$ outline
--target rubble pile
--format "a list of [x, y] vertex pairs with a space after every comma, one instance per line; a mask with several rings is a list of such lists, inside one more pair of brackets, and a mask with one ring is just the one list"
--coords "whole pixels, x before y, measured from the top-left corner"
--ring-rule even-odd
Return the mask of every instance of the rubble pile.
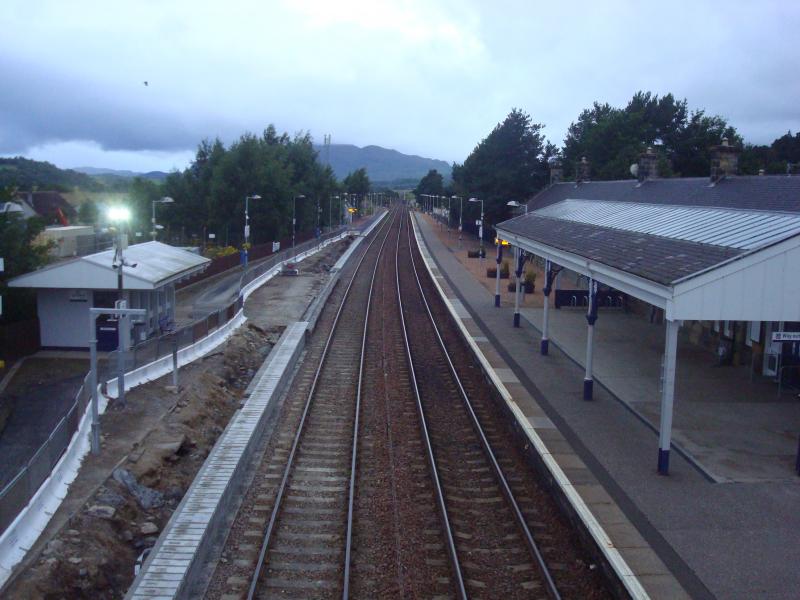
[[46, 545], [31, 566], [23, 571], [4, 592], [4, 598], [101, 599], [122, 598], [133, 580], [135, 572], [152, 546], [232, 415], [240, 406], [243, 392], [280, 335], [282, 327], [267, 331], [246, 324], [216, 352], [180, 370], [180, 388], [176, 394], [166, 390], [170, 375], [129, 392], [127, 407], [117, 409], [119, 414], [134, 410], [137, 401], [152, 401], [153, 397], [166, 400], [165, 414], [139, 443], [134, 443], [129, 452], [84, 505]]

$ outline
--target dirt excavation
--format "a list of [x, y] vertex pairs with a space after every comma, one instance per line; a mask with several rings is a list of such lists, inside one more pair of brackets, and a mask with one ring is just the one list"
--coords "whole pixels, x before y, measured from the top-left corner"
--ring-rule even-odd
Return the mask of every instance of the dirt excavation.
[[276, 277], [253, 294], [246, 305], [247, 322], [214, 352], [180, 370], [180, 388], [177, 394], [167, 390], [172, 376], [167, 376], [128, 392], [124, 408], [113, 402], [101, 419], [102, 451], [99, 456], [88, 456], [69, 494], [17, 574], [2, 591], [2, 598], [91, 599], [123, 598], [145, 553], [152, 547], [234, 412], [238, 409], [247, 386], [289, 321], [297, 320], [326, 281], [329, 268], [348, 245], [347, 241], [332, 245], [299, 264], [299, 277]]

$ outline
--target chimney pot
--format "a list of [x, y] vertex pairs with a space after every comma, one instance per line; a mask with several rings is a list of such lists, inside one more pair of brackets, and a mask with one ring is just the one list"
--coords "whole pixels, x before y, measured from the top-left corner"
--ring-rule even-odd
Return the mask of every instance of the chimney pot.
[[710, 180], [712, 184], [720, 180], [725, 177], [735, 176], [738, 172], [738, 154], [742, 151], [738, 148], [730, 145], [728, 138], [723, 138], [720, 145], [711, 147], [710, 149], [711, 159], [711, 167]]
[[578, 164], [576, 170], [576, 183], [584, 182], [588, 182], [590, 179], [590, 164], [585, 156], [584, 156]]
[[638, 170], [637, 174], [639, 182], [655, 179], [659, 177], [658, 168], [658, 156], [655, 152], [652, 147], [648, 147], [644, 153], [640, 155], [638, 163]]
[[560, 161], [556, 160], [552, 160], [550, 163], [550, 184], [553, 184], [561, 182], [563, 178], [563, 170]]

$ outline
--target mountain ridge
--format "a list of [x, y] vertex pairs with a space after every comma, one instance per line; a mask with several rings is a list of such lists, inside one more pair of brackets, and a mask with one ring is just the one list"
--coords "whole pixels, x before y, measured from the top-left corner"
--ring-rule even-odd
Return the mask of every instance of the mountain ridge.
[[389, 185], [403, 183], [414, 185], [432, 169], [436, 169], [448, 180], [451, 175], [451, 165], [444, 161], [415, 155], [404, 154], [396, 150], [374, 145], [360, 147], [350, 144], [331, 144], [329, 161], [325, 154], [326, 147], [315, 143], [314, 147], [318, 154], [318, 161], [323, 164], [329, 164], [337, 178], [341, 180], [350, 173], [360, 168], [365, 168], [370, 179], [375, 184]]

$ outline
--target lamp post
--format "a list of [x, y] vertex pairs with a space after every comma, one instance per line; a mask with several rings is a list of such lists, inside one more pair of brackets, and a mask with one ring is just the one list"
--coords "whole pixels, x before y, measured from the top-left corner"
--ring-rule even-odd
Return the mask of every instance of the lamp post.
[[245, 202], [245, 216], [244, 239], [244, 253], [243, 257], [244, 267], [246, 268], [248, 264], [249, 252], [249, 235], [250, 231], [249, 220], [249, 199], [258, 200], [262, 198], [258, 195], [251, 195], [246, 197]]
[[527, 204], [521, 204], [518, 202], [514, 200], [507, 202], [507, 206], [514, 208], [520, 208], [520, 207], [524, 208], [524, 214], [527, 214], [528, 207]]
[[297, 195], [293, 197], [292, 229], [292, 256], [295, 257], [295, 248], [296, 226], [296, 199], [305, 199], [305, 195]]
[[332, 212], [332, 202], [334, 198], [338, 200], [339, 200], [339, 196], [337, 195], [330, 195], [329, 193], [329, 231], [333, 231]]
[[[514, 248], [515, 273], [516, 279], [515, 302], [513, 321], [513, 327], [520, 327], [520, 315], [519, 308], [521, 292], [521, 281], [524, 258], [522, 251], [517, 245]], [[507, 202], [507, 206], [514, 208], [524, 207], [524, 214], [527, 214], [527, 204], [522, 204], [513, 200]], [[547, 312], [547, 296], [550, 292], [545, 290], [544, 311]], [[546, 324], [544, 338], [546, 339]], [[545, 277], [547, 281], [547, 269]], [[546, 282], [545, 288], [548, 287]], [[546, 354], [546, 350], [542, 353]], [[547, 322], [545, 316], [545, 323]]]
[[[116, 206], [109, 209], [108, 217], [111, 222], [116, 224], [116, 239], [114, 256], [112, 262], [112, 268], [117, 270], [117, 296], [116, 309], [126, 309], [123, 287], [123, 266], [133, 267], [137, 266], [126, 263], [123, 254], [124, 248], [127, 244], [123, 231], [124, 226], [130, 219], [131, 214], [129, 208], [122, 206]], [[124, 380], [125, 368], [125, 353], [129, 331], [126, 331], [127, 323], [127, 318], [120, 314], [117, 319], [118, 347], [118, 398], [121, 404], [124, 405], [125, 384]]]
[[152, 229], [151, 235], [154, 242], [157, 236], [156, 214], [155, 210], [156, 204], [163, 204], [174, 203], [173, 198], [166, 196], [156, 200], [152, 200], [152, 215], [151, 219]]
[[483, 234], [484, 212], [484, 203], [482, 199], [478, 199], [473, 197], [468, 200], [470, 202], [480, 202], [481, 208], [479, 226], [479, 234], [480, 245], [479, 254], [481, 259], [483, 259], [485, 254], [484, 247]]
[[459, 228], [458, 226], [459, 236], [458, 238], [459, 242], [459, 248], [461, 248], [462, 232], [462, 225], [463, 203], [463, 197], [458, 196], [453, 194], [450, 198], [459, 200]]

